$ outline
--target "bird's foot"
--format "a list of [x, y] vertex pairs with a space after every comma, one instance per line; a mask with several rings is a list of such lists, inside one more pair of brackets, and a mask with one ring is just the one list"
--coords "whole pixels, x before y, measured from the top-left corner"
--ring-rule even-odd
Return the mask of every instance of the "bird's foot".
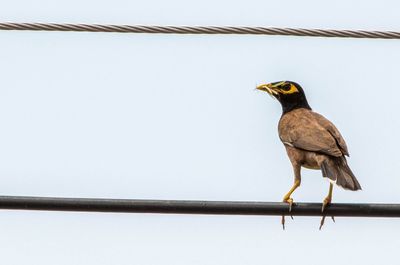
[[293, 203], [294, 203], [293, 200], [294, 199], [290, 197], [286, 197], [283, 199], [283, 203], [284, 202], [289, 204], [289, 213], [291, 212]]
[[[293, 198], [289, 197], [284, 197], [283, 202], [288, 203], [289, 205], [289, 213], [291, 213], [292, 209], [293, 202]], [[285, 215], [282, 215], [281, 222], [283, 229], [284, 231], [285, 229]], [[290, 216], [293, 221], [293, 217], [291, 214]]]
[[321, 212], [325, 212], [324, 211], [327, 205], [328, 206], [331, 202], [332, 198], [328, 196], [329, 197], [327, 197], [323, 200]]
[[[331, 202], [332, 198], [328, 196], [328, 197], [325, 198], [322, 204], [322, 207], [321, 212], [323, 213], [325, 209]], [[326, 215], [323, 215], [321, 220], [319, 229], [320, 231], [325, 222]], [[331, 217], [333, 221], [334, 223], [335, 221], [334, 216], [331, 216]]]

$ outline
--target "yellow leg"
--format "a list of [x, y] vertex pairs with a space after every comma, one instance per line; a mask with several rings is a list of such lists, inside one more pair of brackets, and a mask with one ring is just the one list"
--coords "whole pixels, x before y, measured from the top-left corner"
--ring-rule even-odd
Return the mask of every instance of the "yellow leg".
[[289, 203], [289, 212], [290, 212], [292, 208], [293, 200], [291, 197], [292, 193], [300, 186], [300, 179], [295, 179], [295, 181], [292, 187], [289, 191], [283, 198], [283, 202], [285, 202]]
[[[289, 203], [289, 211], [290, 213], [292, 209], [293, 199], [294, 198], [291, 198], [292, 193], [300, 186], [300, 179], [296, 178], [294, 183], [293, 185], [287, 194], [284, 196], [283, 201]], [[282, 215], [281, 223], [284, 230], [285, 230], [285, 215]], [[293, 219], [292, 215], [291, 218]]]
[[[301, 165], [297, 163], [292, 163], [294, 174], [294, 183], [293, 185], [287, 194], [286, 193], [283, 199], [283, 202], [289, 203], [289, 213], [291, 212], [293, 203], [293, 199], [291, 197], [292, 193], [300, 186], [301, 178], [301, 172], [300, 174], [301, 169]], [[282, 215], [281, 223], [283, 228], [284, 230], [285, 228], [285, 215]], [[293, 220], [292, 214], [291, 217]]]
[[325, 207], [329, 204], [330, 204], [332, 200], [333, 185], [334, 184], [330, 183], [329, 190], [329, 192], [327, 196], [323, 201], [322, 208], [322, 212], [324, 212]]
[[[326, 206], [330, 204], [332, 200], [333, 185], [334, 184], [330, 183], [329, 190], [327, 197], [323, 200], [322, 207], [322, 212], [324, 212], [324, 210], [326, 207]], [[323, 215], [322, 219], [321, 220], [319, 230], [321, 230], [322, 226], [323, 226], [325, 221], [326, 215]], [[331, 216], [332, 219], [335, 223], [335, 220], [333, 216]]]

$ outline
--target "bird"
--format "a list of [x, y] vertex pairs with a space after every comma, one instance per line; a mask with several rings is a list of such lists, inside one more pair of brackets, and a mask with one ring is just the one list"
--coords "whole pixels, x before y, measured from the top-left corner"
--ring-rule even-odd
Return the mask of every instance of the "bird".
[[[361, 190], [360, 184], [350, 168], [346, 159], [349, 155], [347, 144], [339, 131], [333, 123], [319, 113], [313, 111], [308, 102], [303, 89], [298, 83], [291, 81], [280, 81], [256, 86], [257, 90], [266, 92], [271, 96], [278, 100], [282, 108], [282, 113], [278, 125], [278, 131], [279, 137], [285, 148], [288, 156], [293, 168], [294, 178], [294, 184], [284, 196], [282, 201], [289, 204], [289, 212], [291, 212], [293, 203], [292, 193], [301, 185], [301, 168], [321, 170], [323, 177], [329, 180], [329, 188], [328, 195], [323, 199], [321, 212], [323, 213], [326, 207], [331, 203], [334, 183], [344, 189], [354, 191]], [[285, 217], [283, 214], [281, 223], [285, 230]], [[325, 220], [325, 215], [323, 215], [320, 225], [321, 230]]]

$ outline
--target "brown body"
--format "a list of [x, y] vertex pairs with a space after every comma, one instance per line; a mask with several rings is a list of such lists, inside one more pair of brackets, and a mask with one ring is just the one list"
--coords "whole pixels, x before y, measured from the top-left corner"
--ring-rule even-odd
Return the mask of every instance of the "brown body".
[[[323, 170], [323, 176], [328, 178], [333, 182], [346, 189], [356, 190], [361, 188], [347, 164], [345, 155], [349, 155], [345, 141], [335, 126], [323, 116], [308, 109], [302, 108], [298, 108], [286, 113], [282, 115], [278, 126], [279, 136], [286, 148], [287, 153], [294, 169], [295, 174], [295, 178], [300, 180], [300, 167], [302, 166], [306, 168]], [[344, 166], [344, 172], [329, 172], [331, 167], [336, 167], [337, 165]], [[328, 172], [324, 172], [325, 168]]]
[[[328, 158], [325, 154], [336, 156], [348, 155], [346, 144], [339, 132], [333, 124], [322, 116], [310, 110], [301, 108], [300, 109], [296, 109], [282, 115], [278, 125], [279, 137], [285, 146], [290, 160], [293, 165], [306, 167], [312, 169], [320, 169], [322, 161], [326, 160]], [[342, 143], [342, 147], [341, 147], [336, 143]]]
[[[315, 113], [307, 109], [300, 108], [287, 113], [282, 116], [278, 125], [279, 137], [284, 144], [289, 158], [293, 166], [302, 166], [311, 169], [320, 169], [322, 161], [328, 158], [322, 152], [316, 153], [323, 148], [323, 149], [330, 150], [328, 152], [343, 155], [341, 151], [337, 148], [336, 143], [332, 136], [320, 125], [322, 116]], [[324, 138], [325, 145], [321, 143], [318, 138]]]

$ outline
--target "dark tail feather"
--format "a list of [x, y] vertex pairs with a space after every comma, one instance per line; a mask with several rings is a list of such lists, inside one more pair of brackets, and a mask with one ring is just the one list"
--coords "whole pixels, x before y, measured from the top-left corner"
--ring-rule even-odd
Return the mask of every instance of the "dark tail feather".
[[361, 190], [361, 186], [349, 167], [346, 160], [344, 156], [340, 157], [332, 157], [324, 161], [321, 166], [323, 177], [328, 178], [343, 188], [346, 189], [355, 191], [356, 190]]

